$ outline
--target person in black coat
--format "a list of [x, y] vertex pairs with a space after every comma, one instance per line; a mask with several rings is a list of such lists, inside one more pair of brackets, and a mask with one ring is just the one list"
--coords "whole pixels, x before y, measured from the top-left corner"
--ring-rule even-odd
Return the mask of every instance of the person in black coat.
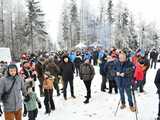
[[74, 96], [74, 89], [73, 85], [74, 73], [75, 68], [73, 63], [69, 61], [69, 59], [66, 55], [63, 59], [63, 61], [61, 65], [60, 64], [60, 68], [62, 76], [64, 83], [63, 93], [64, 95], [64, 99], [67, 100], [67, 89], [68, 81], [70, 85], [71, 95], [73, 98], [77, 98]]
[[159, 103], [158, 116], [156, 120], [160, 120], [160, 69], [158, 69], [155, 79], [155, 81], [154, 82], [157, 88], [157, 92], [159, 97]]
[[96, 65], [98, 64], [98, 57], [99, 53], [97, 48], [96, 50], [94, 50], [92, 54], [93, 54], [93, 64]]
[[106, 57], [105, 55], [102, 59], [100, 65], [99, 63], [100, 69], [100, 73], [102, 77], [101, 90], [103, 92], [105, 92], [106, 87], [107, 89], [106, 85], [107, 79], [107, 75], [106, 75], [104, 67], [107, 62]]
[[151, 64], [151, 69], [153, 66], [154, 63], [154, 69], [156, 69], [156, 65], [158, 56], [158, 52], [155, 48], [154, 50], [152, 50], [150, 54]]

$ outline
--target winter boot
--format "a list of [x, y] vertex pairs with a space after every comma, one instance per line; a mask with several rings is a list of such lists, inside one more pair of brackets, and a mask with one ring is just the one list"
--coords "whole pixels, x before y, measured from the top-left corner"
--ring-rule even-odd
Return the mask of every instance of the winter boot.
[[72, 97], [73, 98], [75, 99], [76, 98], [73, 94]]
[[91, 96], [87, 97], [88, 96], [83, 96], [86, 98], [91, 98]]
[[156, 120], [160, 120], [160, 116], [158, 116]]
[[130, 106], [131, 113], [132, 112], [136, 112], [136, 108], [132, 106]]
[[121, 104], [120, 109], [122, 109], [126, 108], [126, 105], [125, 104]]
[[82, 103], [87, 104], [89, 103], [89, 99], [88, 98]]

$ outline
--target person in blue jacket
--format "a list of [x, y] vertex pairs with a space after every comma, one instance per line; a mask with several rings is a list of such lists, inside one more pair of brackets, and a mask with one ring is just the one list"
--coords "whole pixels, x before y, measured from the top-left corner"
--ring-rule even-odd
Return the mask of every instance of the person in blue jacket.
[[91, 63], [92, 56], [90, 52], [88, 51], [87, 50], [84, 54], [84, 58], [83, 59], [84, 61], [88, 59]]
[[69, 54], [69, 58], [72, 63], [73, 63], [76, 57], [76, 53], [73, 51], [72, 50]]
[[132, 96], [131, 91], [131, 82], [133, 78], [134, 69], [134, 65], [129, 61], [127, 61], [126, 53], [125, 52], [121, 52], [120, 54], [119, 52], [119, 60], [117, 60], [114, 67], [115, 77], [116, 82], [119, 90], [121, 102], [121, 107], [119, 108], [124, 109], [126, 107], [125, 102], [125, 91], [127, 95], [130, 108], [131, 111], [134, 112], [136, 111], [136, 109], [133, 104]]

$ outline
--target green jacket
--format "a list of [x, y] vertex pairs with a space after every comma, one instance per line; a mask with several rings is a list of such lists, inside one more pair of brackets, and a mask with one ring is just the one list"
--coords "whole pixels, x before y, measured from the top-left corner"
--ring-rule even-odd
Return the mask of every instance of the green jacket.
[[32, 92], [30, 95], [30, 100], [28, 102], [24, 102], [24, 103], [26, 107], [27, 111], [32, 111], [36, 109], [37, 109], [37, 102], [39, 102], [38, 98], [35, 92]]

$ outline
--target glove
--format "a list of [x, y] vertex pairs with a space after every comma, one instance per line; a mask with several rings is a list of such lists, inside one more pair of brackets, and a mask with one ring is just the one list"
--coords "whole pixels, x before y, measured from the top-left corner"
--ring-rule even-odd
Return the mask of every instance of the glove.
[[30, 100], [30, 96], [28, 94], [26, 97], [25, 95], [24, 101], [27, 102]]
[[3, 113], [0, 105], [0, 117], [1, 117]]
[[126, 75], [124, 73], [120, 73], [120, 76], [123, 77]]
[[41, 109], [42, 107], [41, 103], [39, 101], [38, 103], [38, 108]]
[[120, 76], [120, 72], [117, 72], [116, 75], [119, 76]]

